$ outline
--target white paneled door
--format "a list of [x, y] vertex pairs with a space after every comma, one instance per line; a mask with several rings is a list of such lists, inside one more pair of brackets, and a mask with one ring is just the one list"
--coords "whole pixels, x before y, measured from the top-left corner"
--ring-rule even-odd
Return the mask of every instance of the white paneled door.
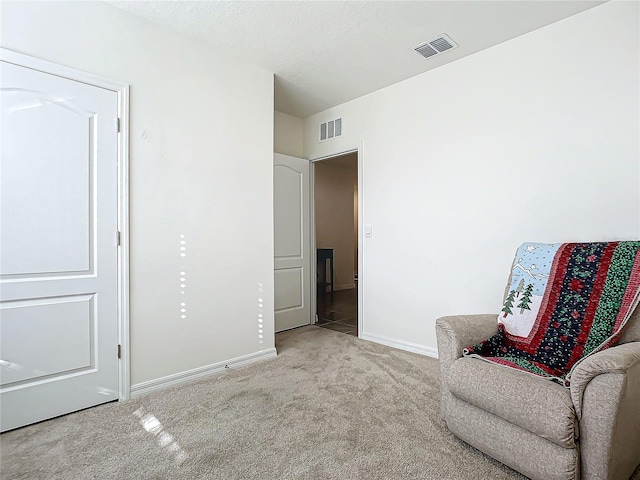
[[117, 399], [118, 384], [117, 212], [118, 173], [117, 166], [117, 93], [112, 91], [2, 61], [0, 65], [0, 142], [1, 146], [0, 171], [0, 426], [3, 431]]
[[274, 154], [274, 228], [275, 270], [274, 274], [275, 286], [275, 331], [277, 332], [305, 325], [310, 325], [311, 321], [310, 235], [309, 231], [310, 203], [310, 166], [307, 160], [279, 154]]

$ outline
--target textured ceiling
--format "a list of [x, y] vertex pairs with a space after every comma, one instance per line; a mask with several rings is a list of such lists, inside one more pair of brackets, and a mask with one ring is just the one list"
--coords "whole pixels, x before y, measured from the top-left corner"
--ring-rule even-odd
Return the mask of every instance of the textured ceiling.
[[[208, 44], [239, 59], [262, 67], [275, 73], [275, 109], [302, 118], [366, 94], [563, 19], [604, 2], [571, 0], [567, 1], [525, 0], [490, 1], [478, 0], [464, 1], [223, 1], [124, 1], [110, 0], [111, 4], [158, 24]], [[419, 56], [412, 48], [442, 33], [448, 34], [460, 47], [427, 59]]]

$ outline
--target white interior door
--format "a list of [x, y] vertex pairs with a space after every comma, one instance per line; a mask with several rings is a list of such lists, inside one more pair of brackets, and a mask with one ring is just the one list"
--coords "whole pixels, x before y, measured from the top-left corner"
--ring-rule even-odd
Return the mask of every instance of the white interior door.
[[117, 93], [3, 61], [0, 65], [0, 141], [1, 145], [0, 174], [0, 243], [0, 427], [3, 431], [113, 400], [118, 398], [117, 248]]
[[311, 273], [309, 218], [310, 214], [310, 192], [309, 161], [302, 159], [279, 154], [274, 154], [274, 192], [275, 270], [274, 274], [275, 284], [275, 332], [311, 324], [311, 310], [310, 306], [311, 296]]

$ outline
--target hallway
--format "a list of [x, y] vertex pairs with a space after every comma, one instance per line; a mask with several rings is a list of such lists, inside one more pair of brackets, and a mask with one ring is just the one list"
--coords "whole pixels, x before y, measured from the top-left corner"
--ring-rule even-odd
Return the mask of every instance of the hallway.
[[358, 290], [357, 287], [352, 289], [336, 291], [332, 293], [318, 293], [317, 302], [318, 326], [354, 336], [358, 336], [358, 322], [357, 305], [358, 307], [357, 294]]

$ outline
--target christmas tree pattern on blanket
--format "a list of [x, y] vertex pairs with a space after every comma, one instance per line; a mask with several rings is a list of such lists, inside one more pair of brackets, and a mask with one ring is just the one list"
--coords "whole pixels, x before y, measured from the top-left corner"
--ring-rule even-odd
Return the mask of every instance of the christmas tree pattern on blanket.
[[506, 334], [516, 337], [527, 337], [531, 332], [541, 305], [545, 289], [557, 250], [561, 244], [547, 244], [525, 243], [518, 248], [515, 261], [512, 270], [509, 292], [502, 309], [502, 313], [498, 319], [504, 326]]

